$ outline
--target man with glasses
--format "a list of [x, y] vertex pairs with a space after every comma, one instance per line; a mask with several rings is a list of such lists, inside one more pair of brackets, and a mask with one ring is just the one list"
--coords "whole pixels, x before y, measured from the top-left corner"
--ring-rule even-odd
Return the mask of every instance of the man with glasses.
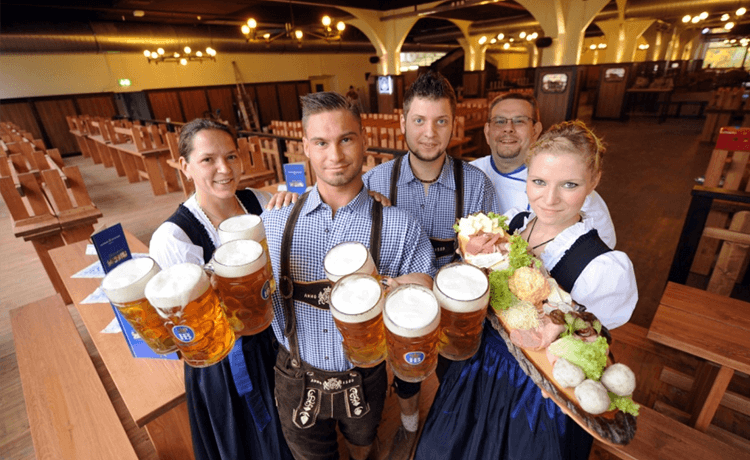
[[[500, 212], [504, 213], [514, 207], [528, 209], [529, 204], [526, 194], [526, 180], [528, 172], [525, 163], [529, 148], [539, 137], [543, 131], [537, 101], [533, 96], [520, 93], [505, 93], [495, 98], [490, 104], [488, 120], [484, 128], [485, 137], [492, 154], [475, 160], [470, 163], [483, 171], [492, 182], [496, 190]], [[597, 192], [593, 191], [587, 198], [581, 210], [592, 218], [601, 238], [610, 248], [614, 248], [616, 243], [616, 233], [606, 204]]]

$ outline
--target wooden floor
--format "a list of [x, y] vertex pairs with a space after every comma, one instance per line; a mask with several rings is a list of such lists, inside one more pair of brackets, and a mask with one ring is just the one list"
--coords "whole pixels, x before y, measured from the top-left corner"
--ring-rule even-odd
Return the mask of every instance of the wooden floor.
[[[702, 120], [672, 119], [658, 126], [655, 118], [641, 118], [626, 122], [597, 122], [592, 124], [596, 132], [604, 137], [610, 148], [604, 160], [604, 173], [598, 190], [608, 203], [617, 231], [617, 249], [627, 252], [634, 263], [641, 297], [632, 321], [640, 326], [648, 327], [665, 285], [668, 271], [689, 200], [689, 192], [696, 178], [704, 173], [713, 146], [699, 145], [697, 138], [702, 128]], [[8, 311], [24, 304], [54, 294], [53, 289], [31, 245], [13, 237], [6, 206], [0, 201], [0, 245], [4, 261], [0, 269], [0, 460], [35, 459], [16, 362]], [[104, 215], [100, 222], [107, 225], [119, 222], [146, 243], [157, 226], [170, 215], [183, 198], [180, 192], [154, 198], [148, 182], [129, 184], [125, 178], [118, 178], [113, 169], [105, 168], [79, 156], [65, 159], [67, 164], [79, 166], [91, 196]], [[144, 430], [138, 429], [124, 412], [121, 402], [117, 408], [141, 459], [156, 459]], [[106, 373], [74, 308], [69, 307], [101, 375]], [[397, 410], [392, 403], [385, 413], [387, 420], [380, 434], [392, 432], [399, 423]], [[110, 383], [105, 385], [117, 404], [117, 392]], [[427, 410], [431, 398], [426, 395], [423, 399], [423, 412]], [[429, 386], [434, 391], [434, 382]]]

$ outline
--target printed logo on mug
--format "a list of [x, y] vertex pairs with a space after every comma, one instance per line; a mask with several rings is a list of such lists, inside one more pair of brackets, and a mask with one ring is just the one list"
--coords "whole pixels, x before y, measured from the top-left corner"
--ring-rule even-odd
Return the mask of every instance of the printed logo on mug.
[[179, 340], [184, 343], [192, 342], [195, 338], [195, 334], [192, 328], [188, 326], [182, 325], [174, 326], [172, 330], [173, 335]]
[[404, 359], [408, 364], [415, 365], [421, 364], [425, 358], [425, 353], [420, 351], [415, 351], [413, 352], [409, 352], [404, 355]]

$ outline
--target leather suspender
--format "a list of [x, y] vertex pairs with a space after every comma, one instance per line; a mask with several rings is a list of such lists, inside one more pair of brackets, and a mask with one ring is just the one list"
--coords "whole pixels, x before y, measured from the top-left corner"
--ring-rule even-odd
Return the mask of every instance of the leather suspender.
[[[294, 283], [291, 273], [291, 245], [295, 226], [305, 202], [309, 196], [309, 192], [305, 192], [298, 200], [288, 218], [283, 232], [280, 250], [280, 265], [279, 288], [282, 299], [285, 321], [284, 335], [289, 339], [289, 349], [291, 357], [291, 365], [296, 369], [301, 368], [301, 361], [297, 336], [296, 317], [294, 306]], [[372, 199], [372, 225], [370, 235], [370, 252], [376, 265], [380, 267], [381, 238], [383, 214], [382, 209], [382, 204]]]

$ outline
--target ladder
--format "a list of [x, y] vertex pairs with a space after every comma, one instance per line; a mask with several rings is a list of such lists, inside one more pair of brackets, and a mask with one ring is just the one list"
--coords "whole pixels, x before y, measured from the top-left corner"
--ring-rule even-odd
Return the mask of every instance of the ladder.
[[[245, 89], [240, 71], [235, 61], [232, 61], [235, 75], [237, 95], [241, 121], [243, 128], [248, 131], [253, 131], [253, 126], [256, 132], [260, 132], [261, 129], [255, 102], [251, 100]], [[252, 116], [252, 126], [247, 110], [246, 106], [249, 106]]]

